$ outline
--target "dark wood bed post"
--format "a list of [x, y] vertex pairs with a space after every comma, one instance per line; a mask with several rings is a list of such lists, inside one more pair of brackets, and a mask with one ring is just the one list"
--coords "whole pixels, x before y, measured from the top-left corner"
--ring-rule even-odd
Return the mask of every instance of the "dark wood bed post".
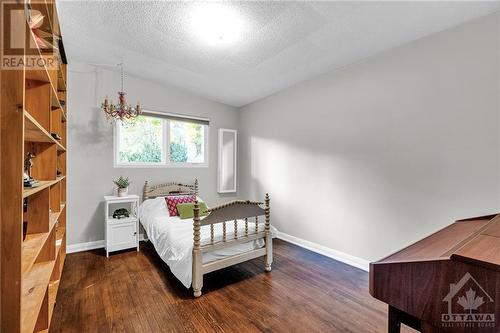
[[270, 272], [272, 268], [271, 267], [273, 260], [272, 241], [272, 237], [270, 231], [270, 200], [269, 195], [270, 194], [266, 193], [265, 200], [265, 233], [266, 237], [265, 238], [266, 248], [265, 271]]
[[194, 188], [195, 196], [198, 196], [198, 181], [199, 180], [195, 179]]
[[[202, 262], [202, 256], [200, 238], [201, 221], [200, 223], [199, 205], [198, 200], [195, 200], [194, 207], [193, 229], [194, 241], [192, 257], [192, 285], [194, 292], [194, 297], [200, 297], [203, 284], [203, 277], [201, 264]], [[195, 183], [195, 191], [197, 196], [197, 180]]]

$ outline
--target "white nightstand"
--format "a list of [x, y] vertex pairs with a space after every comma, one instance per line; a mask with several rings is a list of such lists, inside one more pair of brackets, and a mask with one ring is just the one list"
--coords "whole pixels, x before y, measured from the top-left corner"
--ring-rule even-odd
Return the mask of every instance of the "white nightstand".
[[[105, 229], [106, 255], [108, 258], [110, 252], [136, 247], [137, 251], [139, 251], [139, 196], [135, 195], [128, 195], [123, 197], [113, 196], [105, 196]], [[128, 218], [113, 218], [113, 212], [119, 208], [125, 208], [129, 211], [130, 215]]]

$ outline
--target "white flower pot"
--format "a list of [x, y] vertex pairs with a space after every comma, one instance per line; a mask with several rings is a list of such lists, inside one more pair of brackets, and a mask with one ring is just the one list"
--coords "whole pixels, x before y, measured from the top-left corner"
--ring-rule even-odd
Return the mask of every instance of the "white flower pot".
[[123, 197], [128, 195], [128, 187], [126, 188], [119, 188], [117, 189], [117, 193], [118, 197]]

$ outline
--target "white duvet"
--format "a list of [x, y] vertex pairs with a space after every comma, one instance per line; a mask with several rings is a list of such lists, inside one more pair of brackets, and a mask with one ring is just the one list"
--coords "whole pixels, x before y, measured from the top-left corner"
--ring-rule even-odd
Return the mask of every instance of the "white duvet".
[[[193, 219], [187, 219], [182, 220], [178, 216], [170, 217], [163, 196], [155, 199], [150, 199], [143, 202], [140, 207], [140, 221], [146, 232], [149, 240], [151, 241], [159, 255], [170, 268], [171, 272], [181, 281], [186, 288], [190, 288], [192, 281], [192, 260], [193, 238]], [[240, 244], [224, 249], [203, 254], [203, 263], [209, 262], [255, 249], [265, 246], [263, 238], [249, 242]], [[201, 229], [201, 241], [202, 245], [210, 241], [210, 226], [203, 226]], [[234, 236], [234, 222], [226, 222], [227, 238], [230, 239]], [[222, 224], [216, 224], [214, 232], [216, 240], [222, 240]], [[244, 221], [239, 220], [238, 227], [238, 234], [243, 235], [245, 228]], [[249, 232], [255, 231], [255, 224], [253, 221], [249, 222]], [[259, 230], [264, 230], [264, 223], [259, 223]], [[275, 234], [275, 229], [271, 226], [271, 232]]]

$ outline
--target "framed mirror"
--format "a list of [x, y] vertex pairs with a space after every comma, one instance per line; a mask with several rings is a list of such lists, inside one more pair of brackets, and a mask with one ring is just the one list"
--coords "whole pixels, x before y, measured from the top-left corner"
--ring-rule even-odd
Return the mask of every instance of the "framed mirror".
[[237, 130], [219, 128], [218, 147], [218, 193], [231, 193], [237, 191]]

